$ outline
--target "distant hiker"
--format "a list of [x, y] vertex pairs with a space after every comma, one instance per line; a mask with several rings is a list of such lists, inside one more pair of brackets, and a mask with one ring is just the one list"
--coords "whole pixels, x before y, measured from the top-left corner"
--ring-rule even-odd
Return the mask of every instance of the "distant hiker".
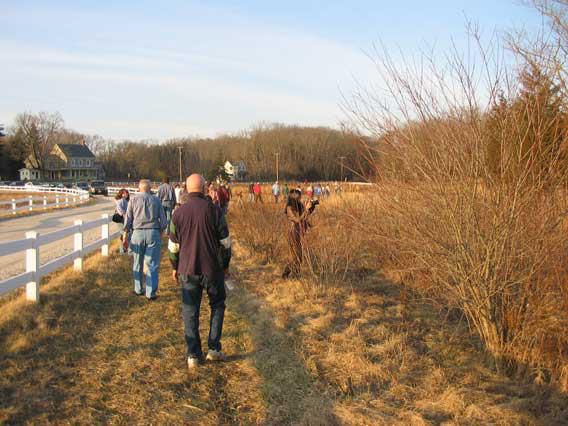
[[286, 201], [288, 197], [290, 192], [287, 182], [284, 186], [283, 193], [283, 194]]
[[[157, 195], [161, 202], [169, 225], [174, 207], [176, 204], [176, 196], [174, 188], [170, 185], [168, 177], [165, 177], [162, 182], [158, 189]], [[167, 228], [165, 232], [168, 232]]]
[[320, 184], [316, 184], [314, 187], [314, 195], [317, 199], [318, 198], [322, 196], [322, 188]]
[[239, 189], [236, 193], [236, 198], [237, 196], [236, 203], [238, 207], [242, 208], [244, 207], [243, 198], [243, 191]]
[[219, 187], [218, 192], [219, 205], [221, 209], [224, 214], [227, 214], [229, 205], [230, 197], [229, 191], [228, 190], [225, 184], [224, 184]]
[[314, 194], [313, 187], [310, 185], [309, 185], [306, 190], [306, 196], [308, 199], [312, 199]]
[[160, 260], [161, 254], [161, 234], [167, 227], [167, 219], [162, 205], [159, 198], [150, 193], [150, 181], [144, 179], [139, 182], [139, 193], [129, 201], [125, 221], [123, 238], [130, 238], [130, 247], [133, 257], [134, 292], [138, 295], [143, 295], [142, 278], [145, 270], [145, 295], [150, 300], [155, 300], [157, 296]]
[[207, 360], [214, 361], [224, 360], [225, 356], [221, 349], [221, 338], [225, 307], [225, 273], [231, 260], [231, 243], [227, 222], [219, 207], [212, 203], [204, 194], [205, 182], [202, 176], [194, 174], [187, 178], [187, 187], [190, 200], [175, 211], [170, 226], [170, 233], [168, 245], [170, 259], [173, 269], [172, 273], [173, 279], [180, 282], [182, 289], [182, 310], [187, 348], [187, 364], [190, 369], [197, 367], [203, 356], [199, 328], [199, 316], [203, 289], [207, 291], [211, 313]]
[[308, 218], [313, 212], [315, 207], [311, 200], [308, 200], [305, 208], [301, 201], [301, 193], [297, 190], [293, 188], [288, 198], [285, 213], [289, 222], [288, 241], [290, 251], [291, 261], [286, 265], [282, 274], [282, 278], [288, 278], [291, 274], [294, 278], [299, 276], [303, 255], [303, 239], [309, 225]]
[[277, 180], [272, 187], [272, 193], [274, 197], [275, 203], [278, 203], [281, 189], [279, 184]]
[[255, 198], [254, 193], [254, 183], [250, 183], [248, 186], [248, 193], [249, 197], [248, 201], [251, 202], [253, 202]]
[[208, 188], [208, 198], [216, 205], [220, 207], [220, 203], [219, 196], [216, 184], [212, 183], [211, 183]]
[[[128, 203], [130, 198], [128, 190], [124, 188], [120, 189], [115, 197], [115, 201], [116, 205], [115, 212], [112, 217], [112, 222], [124, 224], [125, 220], [126, 210], [127, 212]], [[121, 242], [119, 250], [121, 254], [125, 253], [124, 243], [122, 234], [120, 238]]]
[[181, 196], [182, 188], [180, 185], [181, 184], [176, 184], [174, 188], [175, 197], [176, 201], [175, 207], [177, 207], [179, 205], [179, 201]]
[[257, 202], [263, 203], [262, 196], [262, 190], [261, 186], [259, 182], [256, 182], [253, 187], [254, 197], [255, 204]]

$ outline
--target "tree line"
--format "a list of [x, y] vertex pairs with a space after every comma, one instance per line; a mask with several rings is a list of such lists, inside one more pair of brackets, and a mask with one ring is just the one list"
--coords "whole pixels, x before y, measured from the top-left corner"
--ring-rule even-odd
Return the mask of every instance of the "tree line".
[[275, 180], [277, 162], [280, 179], [293, 180], [325, 180], [356, 179], [360, 177], [357, 150], [359, 137], [352, 133], [324, 127], [308, 127], [278, 124], [263, 124], [237, 134], [206, 138], [191, 137], [171, 139], [161, 143], [149, 141], [117, 141], [96, 136], [82, 134], [65, 128], [63, 119], [60, 114], [43, 112], [36, 114], [26, 112], [18, 115], [0, 146], [0, 162], [2, 179], [13, 179], [17, 177], [17, 171], [29, 156], [33, 157], [37, 168], [43, 169], [46, 157], [55, 143], [86, 143], [101, 163], [108, 179], [137, 179], [141, 178], [160, 179], [166, 176], [179, 178], [180, 160], [180, 150], [182, 175], [198, 172], [210, 178], [216, 175], [227, 160], [234, 164], [242, 161], [246, 166], [245, 180]]

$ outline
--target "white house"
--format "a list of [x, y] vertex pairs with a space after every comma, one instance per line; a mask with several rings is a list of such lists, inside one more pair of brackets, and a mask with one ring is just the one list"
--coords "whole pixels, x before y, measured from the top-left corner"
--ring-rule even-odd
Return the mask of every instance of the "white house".
[[20, 176], [20, 180], [23, 181], [36, 181], [41, 179], [41, 173], [39, 170], [31, 168], [21, 168], [23, 169], [19, 169]]
[[246, 174], [246, 168], [245, 164], [242, 160], [233, 164], [229, 161], [225, 161], [224, 168], [225, 172], [234, 180], [240, 180], [244, 178]]

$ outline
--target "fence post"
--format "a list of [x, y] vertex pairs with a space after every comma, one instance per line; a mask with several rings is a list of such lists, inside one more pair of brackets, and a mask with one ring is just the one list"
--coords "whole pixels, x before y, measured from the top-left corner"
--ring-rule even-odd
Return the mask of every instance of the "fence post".
[[74, 251], [79, 253], [79, 257], [74, 260], [74, 270], [77, 271], [82, 272], [83, 270], [83, 228], [82, 230], [83, 220], [76, 220], [74, 223], [75, 226], [79, 226], [79, 229], [75, 232], [74, 237]]
[[38, 243], [39, 234], [35, 231], [30, 231], [25, 234], [27, 239], [32, 239], [32, 247], [26, 250], [26, 272], [32, 272], [32, 280], [26, 284], [26, 299], [30, 301], [39, 302], [39, 286], [41, 277], [40, 272], [39, 249], [40, 247]]
[[101, 247], [101, 252], [102, 256], [107, 257], [109, 254], [109, 215], [107, 214], [102, 214], [101, 218], [105, 219], [105, 223], [102, 224], [101, 229], [101, 238], [105, 241]]
[[27, 197], [29, 198], [29, 211], [32, 211], [33, 209], [33, 197], [31, 196]]
[[16, 200], [14, 199], [10, 200], [12, 201], [12, 212], [15, 216], [16, 212]]
[[47, 196], [44, 195], [43, 198], [43, 209], [46, 210], [47, 208]]
[[69, 205], [69, 197], [67, 194], [65, 197], [65, 206], [68, 207]]

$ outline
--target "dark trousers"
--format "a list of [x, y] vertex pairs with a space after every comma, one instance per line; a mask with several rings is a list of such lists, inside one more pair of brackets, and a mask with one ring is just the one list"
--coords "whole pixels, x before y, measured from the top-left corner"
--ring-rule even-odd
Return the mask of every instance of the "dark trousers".
[[184, 275], [180, 274], [179, 278], [182, 288], [182, 309], [185, 331], [185, 338], [187, 346], [187, 357], [201, 358], [203, 355], [199, 330], [199, 320], [201, 301], [203, 289], [207, 292], [211, 311], [208, 344], [209, 350], [221, 351], [221, 336], [224, 317], [226, 293], [223, 278], [214, 281], [205, 276], [189, 275]]

